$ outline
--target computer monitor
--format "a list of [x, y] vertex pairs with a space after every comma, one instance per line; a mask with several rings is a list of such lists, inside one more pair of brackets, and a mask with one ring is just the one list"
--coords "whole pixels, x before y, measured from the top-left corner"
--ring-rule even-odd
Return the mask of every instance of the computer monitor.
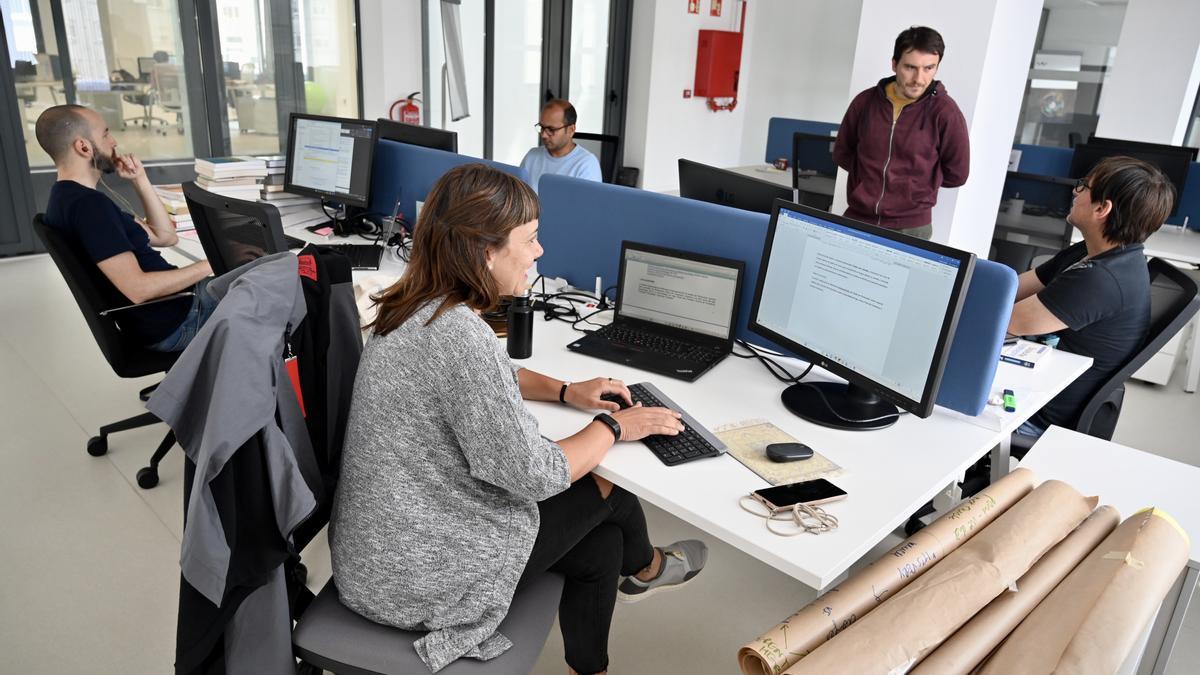
[[240, 80], [241, 76], [241, 67], [239, 63], [234, 61], [223, 61], [224, 71], [224, 75], [227, 80]]
[[155, 59], [152, 57], [137, 57], [137, 64], [140, 80], [144, 82], [149, 82], [156, 63]]
[[457, 153], [457, 132], [409, 124], [380, 117], [377, 121], [379, 139], [388, 140]]
[[287, 192], [314, 196], [353, 207], [366, 207], [369, 203], [376, 123], [369, 121], [293, 113], [290, 117], [284, 186]]
[[800, 382], [783, 391], [782, 401], [791, 412], [815, 423], [834, 428], [860, 430], [885, 428], [897, 420], [899, 407], [923, 418], [931, 414], [975, 261], [973, 254], [781, 200], [773, 207], [750, 317], [749, 329], [849, 382]]
[[1153, 148], [1141, 143], [1116, 141], [1109, 140], [1098, 144], [1088, 143], [1077, 145], [1074, 150], [1070, 171], [1071, 178], [1082, 178], [1098, 163], [1105, 158], [1119, 155], [1128, 156], [1145, 161], [1159, 168], [1173, 185], [1175, 189], [1175, 197], [1171, 214], [1176, 215], [1184, 188], [1193, 154], [1191, 149], [1168, 146]]
[[790, 187], [681, 158], [677, 162], [681, 197], [762, 213], [770, 213], [775, 199], [791, 201], [795, 193]]
[[1188, 155], [1191, 161], [1196, 161], [1198, 154], [1198, 149], [1185, 146], [1178, 146], [1163, 144], [1134, 141], [1097, 136], [1092, 133], [1086, 143], [1090, 145], [1101, 145], [1110, 147], [1135, 148], [1158, 151], [1183, 153]]
[[815, 176], [836, 177], [837, 167], [832, 155], [833, 147], [836, 137], [832, 136], [800, 132], [793, 132], [793, 139], [791, 161], [791, 167], [793, 174], [794, 186], [796, 178], [804, 176]]

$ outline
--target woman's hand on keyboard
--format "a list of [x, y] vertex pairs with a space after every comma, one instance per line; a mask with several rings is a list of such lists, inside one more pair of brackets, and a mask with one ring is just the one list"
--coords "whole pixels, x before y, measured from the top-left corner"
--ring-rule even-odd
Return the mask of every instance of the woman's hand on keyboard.
[[619, 424], [621, 428], [621, 441], [628, 441], [640, 440], [650, 435], [659, 435], [674, 436], [685, 430], [679, 413], [668, 408], [656, 407], [644, 407], [640, 402], [633, 406], [610, 414]]
[[[595, 378], [586, 381], [571, 383], [567, 388], [565, 395], [565, 401], [574, 407], [585, 410], [603, 410], [609, 412], [618, 411], [623, 407], [632, 406], [633, 402], [629, 390], [621, 380], [610, 378]], [[607, 395], [616, 395], [626, 402], [624, 406], [609, 400], [602, 399]]]

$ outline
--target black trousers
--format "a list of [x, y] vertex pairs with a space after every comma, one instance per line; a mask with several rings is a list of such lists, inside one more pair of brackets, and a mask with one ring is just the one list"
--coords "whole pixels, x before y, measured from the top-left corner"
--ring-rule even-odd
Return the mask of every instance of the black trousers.
[[563, 574], [565, 581], [559, 608], [559, 618], [567, 664], [578, 673], [594, 673], [608, 668], [607, 644], [620, 576], [634, 574], [649, 565], [653, 558], [653, 548], [649, 541], [644, 514], [637, 498], [615, 484], [607, 499], [603, 498], [594, 479], [590, 475], [582, 478], [565, 491], [540, 503], [540, 528], [519, 586], [527, 582], [530, 577], [549, 571]]

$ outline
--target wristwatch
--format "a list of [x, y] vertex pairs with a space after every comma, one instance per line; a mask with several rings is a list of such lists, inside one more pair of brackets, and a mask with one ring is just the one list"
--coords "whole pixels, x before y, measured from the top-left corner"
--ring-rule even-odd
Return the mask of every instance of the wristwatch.
[[606, 413], [601, 413], [595, 416], [594, 421], [598, 421], [602, 423], [613, 433], [615, 442], [621, 440], [621, 428], [619, 423], [610, 415]]

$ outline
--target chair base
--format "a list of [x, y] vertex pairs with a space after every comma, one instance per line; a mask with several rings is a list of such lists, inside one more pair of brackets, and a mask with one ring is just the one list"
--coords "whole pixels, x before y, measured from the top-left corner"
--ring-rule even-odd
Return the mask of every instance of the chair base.
[[[109, 434], [143, 427], [161, 423], [153, 413], [148, 412], [101, 427], [99, 434], [87, 440], [86, 449], [89, 455], [96, 457], [105, 455], [108, 449], [107, 438]], [[143, 489], [151, 489], [159, 483], [158, 467], [160, 463], [177, 441], [173, 429], [168, 431], [150, 458], [149, 465], [140, 469], [136, 475], [137, 484]], [[158, 385], [154, 385], [141, 392], [146, 395]]]

